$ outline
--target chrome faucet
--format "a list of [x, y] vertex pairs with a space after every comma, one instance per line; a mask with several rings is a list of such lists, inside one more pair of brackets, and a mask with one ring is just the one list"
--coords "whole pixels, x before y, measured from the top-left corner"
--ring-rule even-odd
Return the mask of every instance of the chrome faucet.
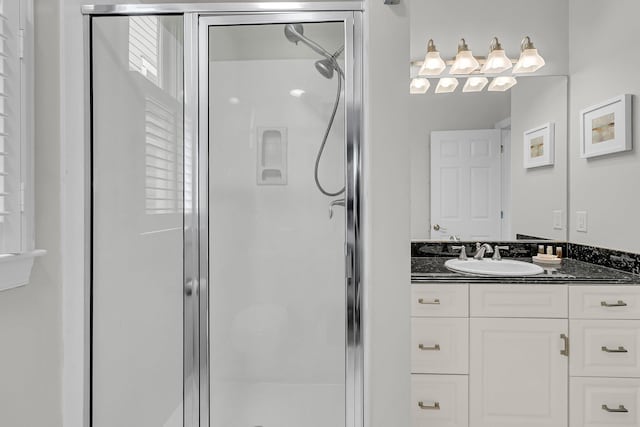
[[476, 252], [474, 256], [474, 259], [481, 260], [484, 258], [485, 253], [489, 254], [493, 253], [493, 249], [490, 244], [487, 243], [481, 244], [478, 242], [476, 244]]
[[496, 261], [500, 261], [502, 258], [501, 253], [500, 255], [500, 250], [509, 250], [509, 246], [505, 246], [495, 245], [494, 248], [494, 253], [492, 257], [492, 259]]

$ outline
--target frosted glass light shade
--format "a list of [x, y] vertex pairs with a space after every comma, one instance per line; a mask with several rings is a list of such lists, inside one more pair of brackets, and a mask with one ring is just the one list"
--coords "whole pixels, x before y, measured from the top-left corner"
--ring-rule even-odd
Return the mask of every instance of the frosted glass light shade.
[[463, 92], [481, 92], [488, 83], [488, 79], [484, 77], [471, 77], [467, 79], [467, 80], [463, 88]]
[[457, 87], [459, 83], [457, 79], [455, 78], [440, 78], [439, 81], [435, 91], [435, 93], [450, 93], [454, 91]]
[[500, 49], [497, 49], [490, 52], [485, 63], [482, 68], [480, 72], [487, 74], [495, 74], [500, 73], [513, 67], [511, 60], [507, 57], [504, 50]]
[[479, 63], [473, 56], [471, 50], [465, 50], [463, 51], [459, 51], [453, 64], [450, 71], [451, 74], [469, 74], [478, 68], [479, 68]]
[[428, 52], [418, 74], [421, 75], [434, 76], [439, 75], [443, 72], [446, 67], [444, 60], [442, 60], [438, 51], [434, 51], [432, 52]]
[[508, 90], [512, 87], [517, 84], [517, 80], [513, 77], [509, 76], [501, 76], [493, 79], [489, 86], [488, 91], [496, 91], [503, 92]]
[[523, 50], [517, 63], [513, 68], [513, 73], [517, 74], [520, 73], [531, 73], [536, 71], [545, 65], [545, 61], [538, 53], [537, 49], [533, 48], [534, 49], [527, 49]]
[[429, 83], [428, 79], [416, 77], [411, 80], [410, 89], [410, 94], [422, 94], [426, 93], [430, 86], [430, 81]]

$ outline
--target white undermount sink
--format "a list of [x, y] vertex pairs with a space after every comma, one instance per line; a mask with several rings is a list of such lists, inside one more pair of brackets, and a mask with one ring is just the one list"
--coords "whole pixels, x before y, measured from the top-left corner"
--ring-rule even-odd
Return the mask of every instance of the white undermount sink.
[[543, 268], [532, 263], [506, 259], [499, 260], [487, 259], [478, 260], [470, 258], [466, 260], [456, 259], [450, 259], [445, 262], [445, 267], [455, 272], [470, 274], [480, 276], [530, 276], [539, 274], [544, 272]]

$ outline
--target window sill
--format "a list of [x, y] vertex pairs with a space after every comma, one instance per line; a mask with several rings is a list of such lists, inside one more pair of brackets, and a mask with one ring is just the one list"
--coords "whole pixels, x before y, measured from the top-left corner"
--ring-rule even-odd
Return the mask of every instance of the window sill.
[[36, 250], [18, 254], [6, 254], [0, 255], [0, 291], [6, 290], [25, 285], [29, 282], [30, 275], [35, 258], [46, 254], [46, 250]]

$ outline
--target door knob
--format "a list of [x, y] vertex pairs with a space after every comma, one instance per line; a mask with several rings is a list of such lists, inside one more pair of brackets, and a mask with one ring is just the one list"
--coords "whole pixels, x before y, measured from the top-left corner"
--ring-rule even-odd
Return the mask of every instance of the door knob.
[[433, 228], [435, 231], [439, 231], [440, 229], [440, 228], [439, 224], [435, 224], [433, 227]]

